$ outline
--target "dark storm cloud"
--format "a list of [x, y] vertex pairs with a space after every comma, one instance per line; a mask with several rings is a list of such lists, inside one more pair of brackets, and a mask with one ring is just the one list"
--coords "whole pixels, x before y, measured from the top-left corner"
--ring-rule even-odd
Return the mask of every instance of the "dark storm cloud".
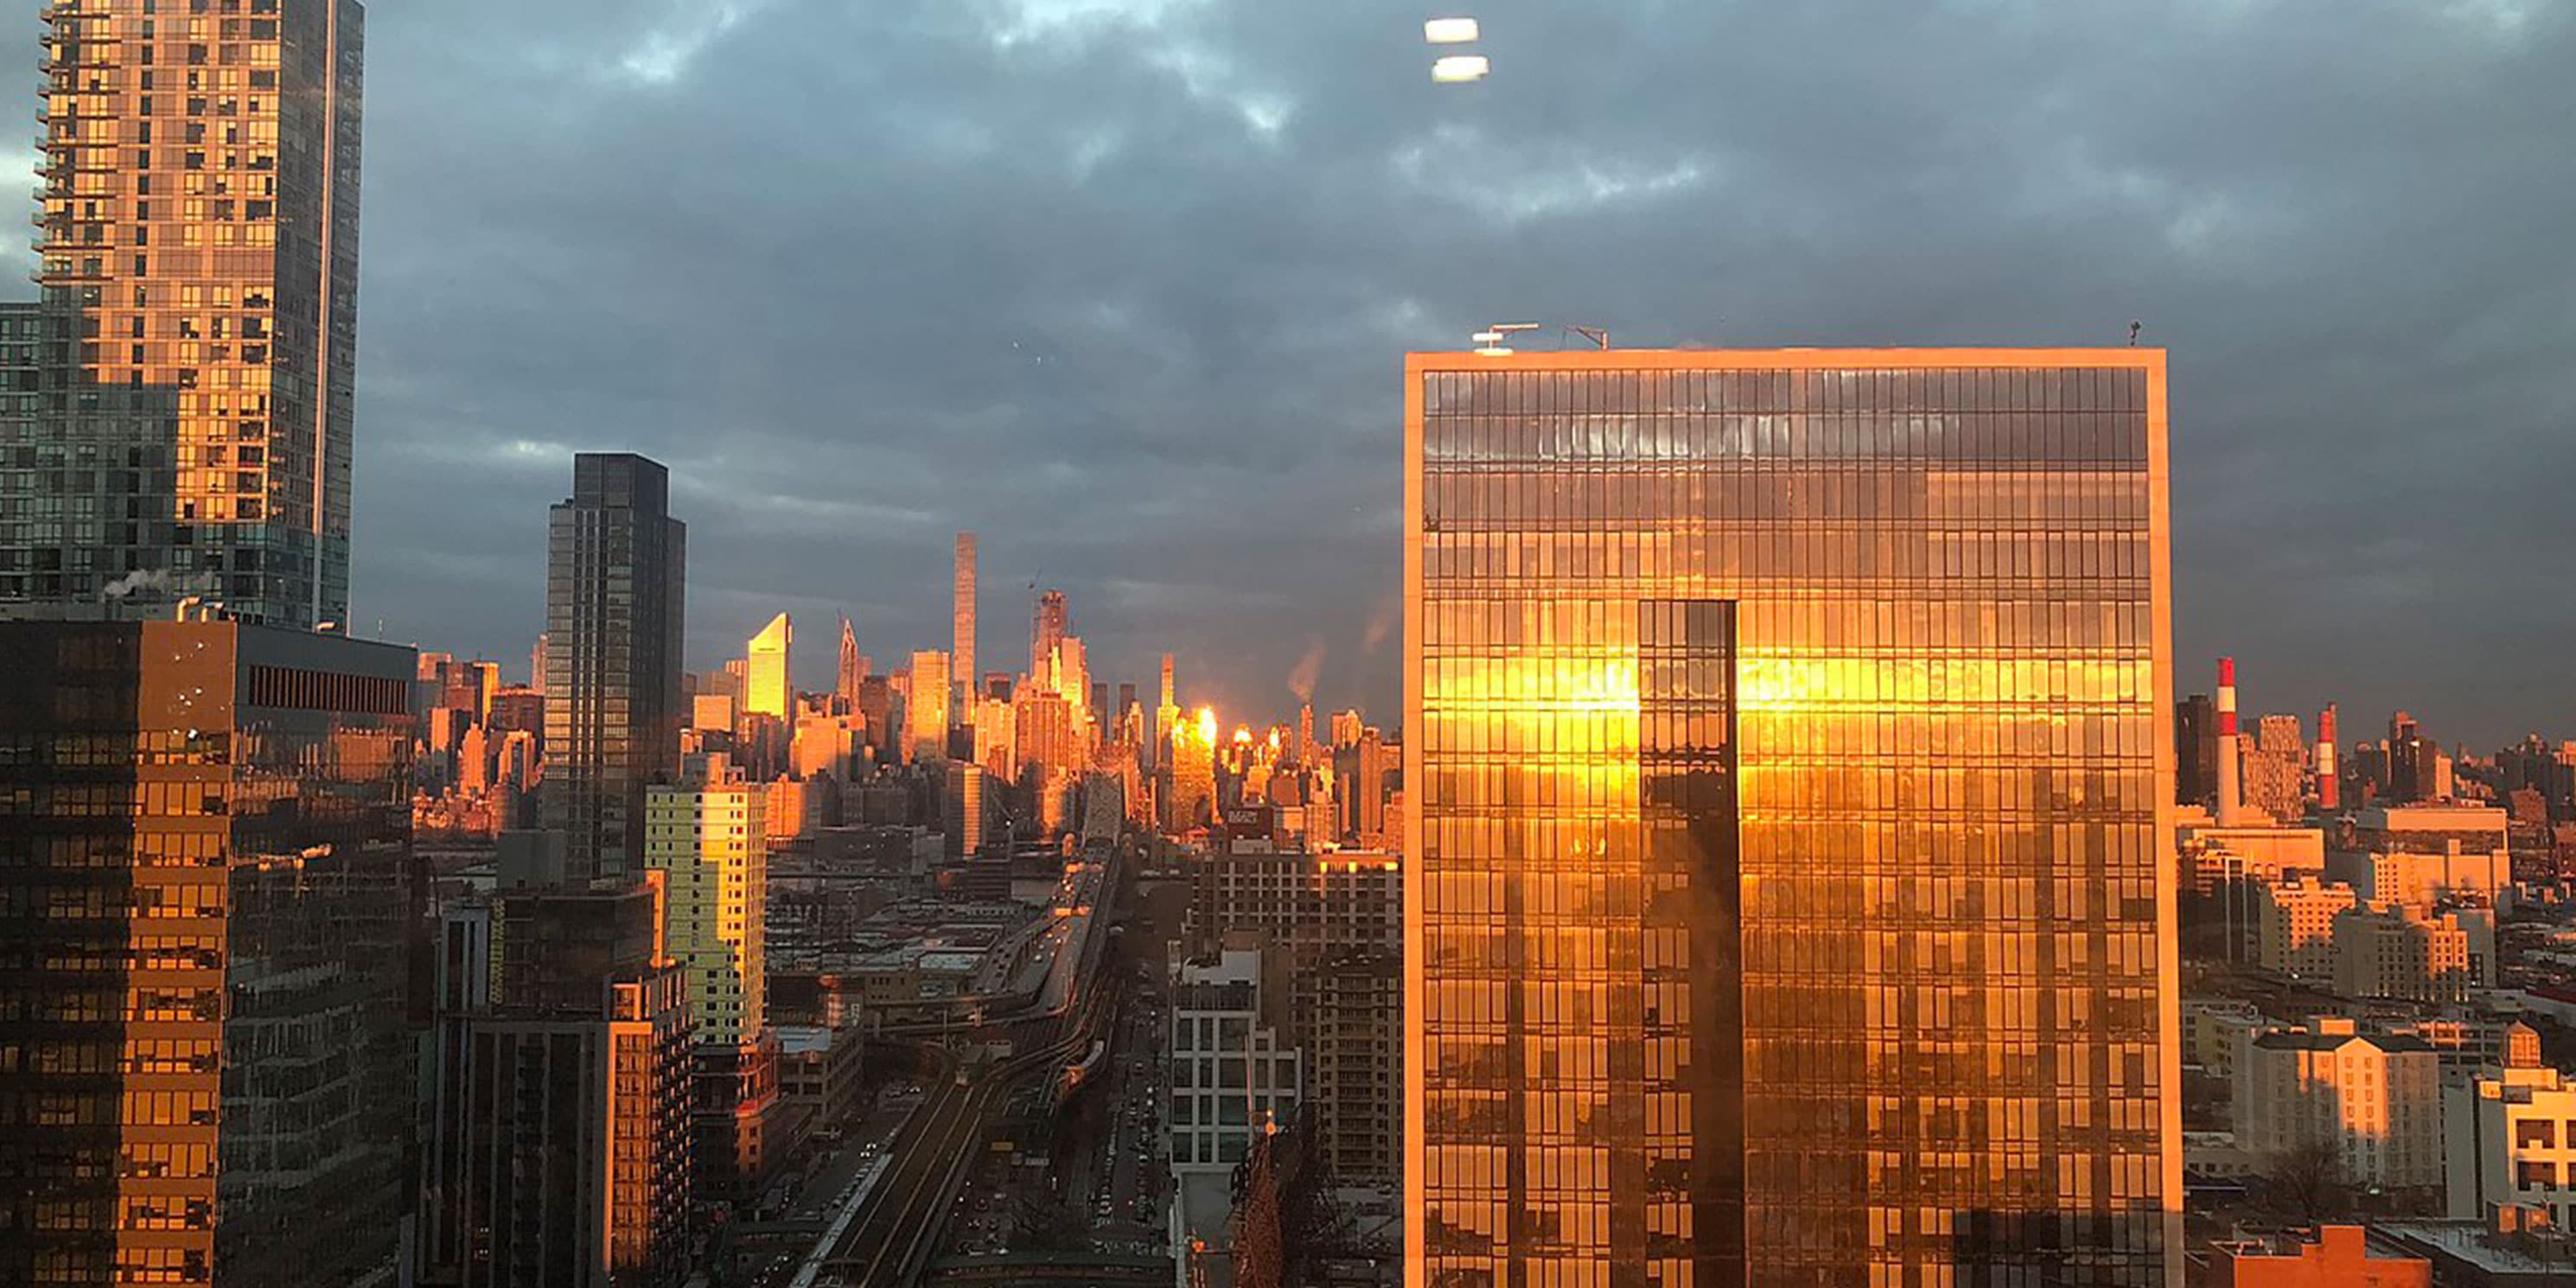
[[1030, 581], [1064, 586], [1105, 677], [1151, 683], [1154, 652], [1179, 650], [1189, 697], [1284, 711], [1290, 675], [1321, 639], [1319, 703], [1364, 702], [1392, 724], [1395, 640], [1376, 630], [1397, 577], [1399, 357], [1503, 318], [1598, 323], [1635, 344], [2120, 343], [2133, 316], [2174, 353], [2177, 643], [2188, 691], [2220, 650], [2242, 658], [2252, 711], [2343, 703], [2356, 732], [2403, 703], [2440, 736], [2492, 743], [2534, 725], [2576, 730], [2576, 703], [2556, 672], [2576, 626], [2559, 571], [2576, 539], [2576, 402], [2566, 373], [2576, 341], [2576, 176], [2563, 135], [2576, 110], [2576, 22], [2548, 0], [2176, 0], [2172, 3], [1483, 3], [1489, 83], [1433, 88], [1413, 8], [1366, 2], [819, 0], [379, 0], [370, 16], [357, 617], [399, 640], [517, 659], [539, 620], [544, 507], [567, 490], [570, 449], [627, 447], [671, 463], [692, 535], [691, 663], [710, 666], [781, 607], [804, 623], [803, 679], [823, 681], [834, 609], [849, 606], [879, 661], [946, 643], [947, 540], [960, 527], [983, 534], [985, 665], [1020, 666]]

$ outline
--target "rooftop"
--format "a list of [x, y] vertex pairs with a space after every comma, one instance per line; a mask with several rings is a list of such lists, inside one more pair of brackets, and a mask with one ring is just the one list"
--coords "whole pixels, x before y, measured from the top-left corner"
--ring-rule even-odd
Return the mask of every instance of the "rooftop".
[[2371, 1229], [2397, 1240], [2411, 1249], [2437, 1252], [2455, 1258], [2488, 1273], [2536, 1274], [2565, 1269], [2565, 1258], [2543, 1259], [2534, 1245], [2521, 1239], [2510, 1240], [2494, 1235], [2483, 1221], [2432, 1221], [2376, 1221]]
[[2335, 1051], [2356, 1042], [2368, 1043], [2384, 1053], [2429, 1052], [2434, 1049], [2431, 1044], [2419, 1038], [2405, 1035], [2342, 1032], [2276, 1031], [2254, 1038], [2255, 1045], [2271, 1050]]

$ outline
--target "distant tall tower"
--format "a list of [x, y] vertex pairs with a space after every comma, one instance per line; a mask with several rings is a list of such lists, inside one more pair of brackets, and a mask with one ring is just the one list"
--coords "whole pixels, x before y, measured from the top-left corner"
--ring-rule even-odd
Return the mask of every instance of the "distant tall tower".
[[788, 614], [781, 612], [747, 643], [747, 689], [742, 710], [748, 714], [766, 714], [782, 721], [790, 720], [794, 703], [794, 690], [790, 656], [793, 638], [792, 623]]
[[2218, 685], [2216, 703], [2218, 752], [2217, 769], [2217, 792], [2213, 813], [2218, 826], [2231, 827], [2240, 824], [2243, 799], [2241, 783], [2242, 762], [2239, 734], [2234, 659], [2222, 656], [2218, 662]]
[[[0, 617], [165, 617], [177, 596], [216, 599], [237, 619], [302, 629], [347, 620], [365, 9], [355, 0], [297, 0], [211, 10], [145, 0], [53, 0], [47, 3], [36, 277], [48, 336], [41, 407], [47, 521], [0, 524]], [[20, 447], [18, 469], [30, 469], [37, 447]]]
[[859, 652], [853, 625], [847, 615], [840, 617], [839, 646], [835, 690], [835, 711], [840, 714], [852, 714], [858, 711], [858, 696], [861, 683], [868, 677], [867, 659]]
[[950, 683], [951, 669], [948, 655], [937, 651], [922, 651], [912, 654], [909, 697], [906, 706], [907, 739], [912, 760], [946, 759], [948, 755], [948, 733], [951, 723]]
[[956, 697], [971, 700], [976, 675], [977, 593], [977, 538], [973, 532], [959, 532], [955, 539], [951, 665], [952, 687], [960, 690]]
[[1216, 803], [1215, 765], [1218, 730], [1214, 712], [1203, 706], [1192, 720], [1176, 722], [1172, 732], [1172, 791], [1165, 803], [1164, 831], [1176, 835], [1211, 820]]
[[1069, 615], [1065, 596], [1062, 591], [1050, 589], [1041, 594], [1036, 603], [1032, 627], [1030, 677], [1043, 683], [1049, 678], [1051, 661], [1056, 647], [1065, 637], [1069, 628]]
[[644, 789], [674, 774], [685, 711], [681, 690], [686, 525], [668, 516], [666, 467], [639, 455], [582, 453], [574, 459], [574, 493], [550, 512], [544, 758], [539, 815], [543, 829], [565, 833], [569, 871], [577, 875], [629, 876], [642, 871]]
[[2439, 749], [2422, 736], [2419, 722], [2402, 709], [2391, 716], [2387, 744], [2388, 779], [2392, 798], [2400, 802], [2419, 802], [2435, 798], [2433, 764]]
[[1168, 764], [1173, 748], [1173, 734], [1180, 715], [1176, 700], [1174, 655], [1167, 652], [1161, 656], [1160, 677], [1160, 699], [1155, 716], [1154, 739], [1154, 754], [1158, 764]]
[[545, 691], [545, 681], [547, 637], [544, 632], [540, 632], [535, 639], [530, 658], [531, 667], [529, 684], [534, 691], [541, 694]]
[[2328, 703], [2320, 714], [2318, 740], [2315, 752], [2318, 805], [2321, 814], [2334, 812], [2339, 806], [2338, 713], [2336, 704]]

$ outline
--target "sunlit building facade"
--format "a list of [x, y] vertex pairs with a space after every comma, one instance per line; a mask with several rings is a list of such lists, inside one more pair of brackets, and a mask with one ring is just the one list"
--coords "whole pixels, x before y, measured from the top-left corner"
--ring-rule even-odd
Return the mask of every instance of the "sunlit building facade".
[[911, 760], [945, 759], [948, 755], [948, 733], [950, 725], [950, 659], [946, 653], [920, 650], [912, 655], [909, 696], [906, 705], [906, 736]]
[[410, 848], [413, 650], [223, 621], [0, 624], [0, 1166], [0, 1283], [17, 1285], [361, 1283], [392, 1275], [404, 1205], [416, 1052], [410, 1011], [415, 927], [425, 888]]
[[2178, 1281], [2180, 1180], [2171, 889], [2159, 862], [2172, 831], [2164, 363], [2160, 351], [2130, 349], [1420, 354], [1407, 365], [1405, 843], [1408, 1284], [1461, 1288], [1587, 1285], [2161, 1284]]
[[955, 537], [953, 557], [952, 648], [952, 686], [958, 699], [972, 705], [978, 696], [973, 690], [976, 675], [977, 593], [977, 538], [973, 532], [960, 532]]
[[1170, 789], [1165, 801], [1164, 832], [1176, 835], [1212, 821], [1216, 803], [1215, 761], [1218, 732], [1214, 712], [1202, 706], [1194, 718], [1179, 719], [1170, 730]]
[[686, 971], [690, 1009], [700, 1042], [731, 1046], [747, 1040], [766, 1025], [764, 936], [768, 859], [763, 788], [756, 784], [714, 782], [651, 788], [646, 803], [646, 867], [665, 874], [664, 935], [667, 953]]
[[788, 614], [780, 612], [746, 646], [746, 690], [743, 707], [746, 715], [766, 715], [781, 721], [790, 720], [795, 699], [790, 661], [793, 638], [792, 623]]
[[162, 617], [180, 596], [221, 600], [237, 618], [300, 628], [347, 620], [358, 269], [364, 8], [355, 0], [281, 0], [223, 10], [140, 0], [48, 0], [36, 266], [43, 319], [41, 420], [0, 424], [0, 455], [18, 453], [17, 472], [0, 472], [0, 616]]
[[2356, 1184], [2391, 1190], [2427, 1191], [2444, 1184], [2440, 1055], [2426, 1040], [2411, 1035], [2364, 1031], [2350, 1019], [2322, 1017], [2307, 1026], [2246, 1035], [2235, 1057], [2232, 1113], [2239, 1145], [2252, 1157], [2268, 1160], [2315, 1147], [2331, 1151], [2343, 1175]]

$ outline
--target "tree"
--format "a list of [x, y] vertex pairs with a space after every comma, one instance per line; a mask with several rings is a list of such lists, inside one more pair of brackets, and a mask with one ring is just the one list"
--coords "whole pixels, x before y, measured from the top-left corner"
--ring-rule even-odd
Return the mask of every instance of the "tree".
[[2268, 1194], [2289, 1211], [2313, 1225], [2346, 1213], [2351, 1205], [2350, 1184], [2339, 1141], [2330, 1135], [2286, 1148], [2273, 1156], [2268, 1172]]
[[1256, 1139], [1234, 1178], [1235, 1224], [1235, 1277], [1238, 1288], [1297, 1288], [1323, 1282], [1329, 1262], [1358, 1255], [1353, 1221], [1334, 1195], [1337, 1186], [1307, 1116], [1292, 1112], [1287, 1123]]
[[1094, 1232], [1082, 1211], [1070, 1200], [1050, 1193], [1036, 1192], [1021, 1195], [1015, 1207], [1014, 1222], [1018, 1231], [1014, 1241], [1017, 1246], [1032, 1251], [1075, 1251], [1085, 1249], [1091, 1244]]

